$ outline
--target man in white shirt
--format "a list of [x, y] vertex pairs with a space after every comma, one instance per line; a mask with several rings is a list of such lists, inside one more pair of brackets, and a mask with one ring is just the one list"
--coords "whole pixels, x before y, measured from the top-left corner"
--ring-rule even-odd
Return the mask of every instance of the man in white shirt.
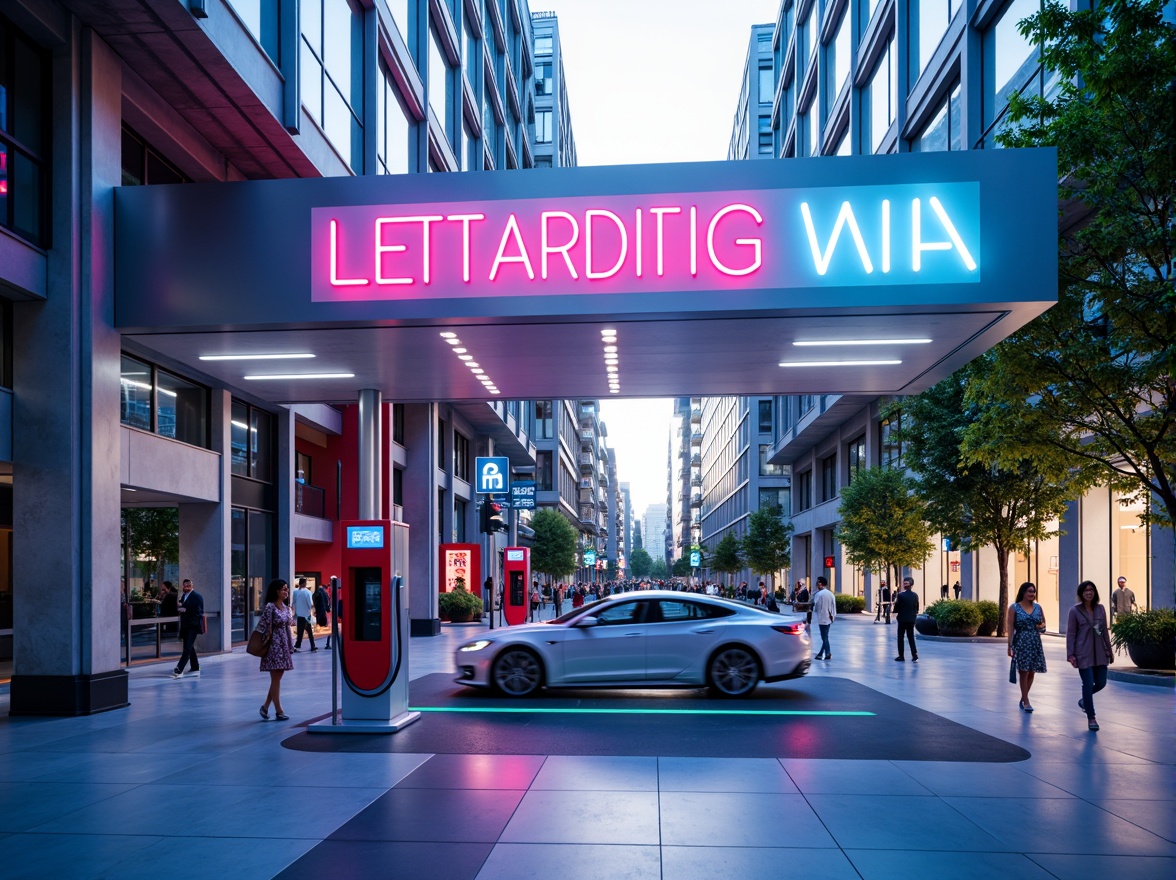
[[836, 617], [836, 602], [832, 593], [829, 589], [827, 579], [823, 576], [819, 576], [816, 581], [818, 590], [813, 599], [812, 612], [818, 625], [822, 641], [820, 649], [816, 655], [816, 659], [831, 660], [831, 653], [829, 649], [829, 630]]
[[1134, 612], [1136, 603], [1134, 593], [1127, 586], [1127, 579], [1123, 576], [1119, 576], [1117, 580], [1117, 589], [1112, 593], [1110, 603], [1111, 617], [1112, 623], [1118, 615]]
[[307, 585], [306, 577], [298, 578], [297, 587], [293, 592], [292, 603], [297, 620], [297, 634], [293, 651], [299, 651], [302, 641], [304, 629], [309, 635], [311, 653], [317, 651], [314, 634], [314, 628], [312, 620], [313, 610], [313, 596]]

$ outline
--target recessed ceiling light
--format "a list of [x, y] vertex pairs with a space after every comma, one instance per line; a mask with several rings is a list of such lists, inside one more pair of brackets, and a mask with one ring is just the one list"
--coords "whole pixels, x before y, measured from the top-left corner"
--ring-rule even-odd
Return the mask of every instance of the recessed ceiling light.
[[841, 340], [820, 340], [794, 341], [792, 345], [800, 347], [835, 346], [864, 346], [928, 344], [933, 341], [928, 338], [905, 338], [901, 339], [873, 339]]
[[483, 370], [479, 368], [473, 368], [472, 367], [471, 372], [476, 375], [484, 374], [484, 370]]
[[457, 355], [461, 361], [473, 361], [473, 355], [464, 354]]
[[467, 352], [467, 349], [463, 347], [457, 347], [452, 350], [458, 354], [462, 354]]
[[619, 359], [615, 356], [611, 357], [606, 356], [603, 361], [607, 364], [614, 364], [614, 365], [619, 363]]
[[254, 375], [247, 375], [243, 377], [246, 380], [256, 381], [261, 380], [294, 380], [317, 379], [345, 379], [354, 378], [355, 373], [321, 373]]
[[316, 356], [311, 353], [273, 353], [269, 354], [235, 354], [198, 356], [200, 361], [227, 361], [250, 360], [272, 360], [295, 359], [310, 359]]
[[493, 389], [489, 389], [491, 393], [496, 395], [501, 393], [500, 392], [497, 388], [491, 388]]
[[443, 338], [448, 339], [456, 338], [456, 333], [450, 332], [440, 332], [440, 336]]
[[619, 388], [611, 388], [609, 393], [615, 394], [619, 394]]
[[466, 366], [472, 368], [481, 366], [480, 364], [474, 361], [470, 360], [465, 363]]
[[447, 339], [446, 342], [453, 346], [460, 346], [460, 340], [454, 338], [452, 339]]
[[607, 354], [615, 354], [617, 351], [617, 346], [613, 345], [606, 345], [603, 350]]
[[801, 362], [780, 362], [779, 366], [787, 368], [810, 367], [864, 366], [887, 365], [897, 365], [903, 362], [900, 360], [856, 360], [852, 361], [823, 361]]

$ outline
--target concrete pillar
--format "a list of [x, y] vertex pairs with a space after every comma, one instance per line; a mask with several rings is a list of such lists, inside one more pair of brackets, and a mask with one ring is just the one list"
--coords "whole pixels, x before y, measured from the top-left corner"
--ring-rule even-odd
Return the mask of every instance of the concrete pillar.
[[358, 405], [358, 519], [380, 519], [382, 515], [381, 473], [382, 469], [382, 407], [380, 390], [362, 388], [359, 392]]
[[277, 444], [276, 479], [276, 502], [275, 517], [277, 533], [274, 560], [275, 576], [287, 580], [293, 589], [295, 569], [295, 547], [293, 526], [295, 501], [294, 495], [295, 419], [293, 412], [288, 408], [282, 407], [275, 417], [275, 428]]
[[436, 457], [439, 414], [437, 404], [406, 404], [405, 411], [405, 437], [406, 465], [404, 473], [404, 499], [405, 517], [411, 524], [409, 543], [409, 588], [411, 631], [412, 636], [436, 635], [441, 632], [437, 603], [438, 562], [437, 558], [438, 510], [437, 494], [440, 485]]
[[12, 715], [85, 715], [128, 705], [127, 674], [120, 661], [120, 338], [113, 326], [113, 187], [121, 182], [121, 61], [104, 42], [74, 20], [68, 44], [53, 59], [52, 247], [48, 256], [47, 301], [17, 304], [14, 308], [14, 670], [10, 692]]
[[214, 503], [186, 503], [179, 505], [179, 526], [180, 542], [179, 565], [181, 578], [190, 578], [203, 599], [208, 628], [206, 634], [198, 637], [196, 646], [198, 653], [219, 652], [232, 644], [228, 629], [229, 617], [229, 550], [227, 538], [228, 505]]

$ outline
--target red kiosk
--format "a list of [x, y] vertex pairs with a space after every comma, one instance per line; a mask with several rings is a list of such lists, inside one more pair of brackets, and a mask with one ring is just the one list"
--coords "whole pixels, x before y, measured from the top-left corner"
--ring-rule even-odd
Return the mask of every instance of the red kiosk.
[[503, 572], [504, 590], [503, 613], [508, 625], [518, 625], [526, 622], [531, 579], [529, 547], [505, 547], [503, 553]]

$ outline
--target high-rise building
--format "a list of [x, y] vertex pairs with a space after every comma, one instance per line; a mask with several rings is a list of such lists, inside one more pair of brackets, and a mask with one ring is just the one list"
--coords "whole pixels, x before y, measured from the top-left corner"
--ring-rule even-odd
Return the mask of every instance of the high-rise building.
[[535, 99], [534, 142], [536, 167], [572, 167], [577, 165], [576, 153], [563, 60], [558, 18], [553, 12], [537, 11], [531, 16], [535, 58]]
[[643, 546], [654, 561], [666, 559], [665, 552], [667, 512], [667, 506], [663, 503], [647, 505], [642, 520], [642, 534]]

